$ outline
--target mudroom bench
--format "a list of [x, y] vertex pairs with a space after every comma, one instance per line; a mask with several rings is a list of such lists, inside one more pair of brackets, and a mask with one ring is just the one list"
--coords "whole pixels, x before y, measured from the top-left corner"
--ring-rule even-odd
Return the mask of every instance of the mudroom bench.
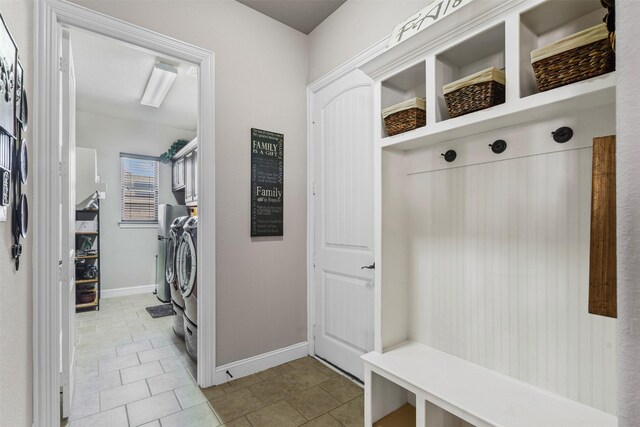
[[406, 418], [405, 405], [409, 404], [415, 407], [415, 425], [419, 427], [428, 426], [500, 426], [537, 427], [541, 426], [584, 427], [591, 426], [596, 427], [617, 426], [617, 418], [612, 415], [547, 391], [424, 345], [408, 342], [383, 353], [372, 352], [363, 356], [365, 364], [365, 427], [369, 427], [386, 416], [389, 421], [380, 425], [399, 425], [393, 419], [395, 410], [404, 414], [398, 416]]

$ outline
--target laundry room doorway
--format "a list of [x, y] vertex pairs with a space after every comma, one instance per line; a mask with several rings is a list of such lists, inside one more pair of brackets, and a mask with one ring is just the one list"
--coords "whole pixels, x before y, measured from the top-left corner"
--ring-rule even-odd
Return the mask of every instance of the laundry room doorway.
[[[73, 411], [75, 379], [94, 369], [100, 380], [123, 375], [121, 369], [137, 368], [141, 357], [165, 374], [172, 369], [170, 357], [189, 356], [198, 361], [191, 373], [198, 386], [212, 386], [215, 369], [215, 227], [214, 124], [213, 53], [64, 1], [48, 0], [38, 3], [36, 11], [37, 44], [35, 137], [36, 145], [35, 221], [38, 225], [35, 235], [34, 292], [34, 425], [52, 425]], [[117, 93], [108, 78], [102, 78], [102, 99], [93, 99], [84, 91], [88, 76], [99, 78], [100, 68], [118, 67], [128, 73], [122, 84], [143, 80], [140, 91], [130, 90], [132, 110], [104, 102], [105, 92]], [[179, 215], [190, 217], [183, 250], [176, 245], [173, 252], [184, 254], [184, 260], [175, 270], [185, 281], [182, 291], [165, 280], [166, 263], [150, 257], [151, 251], [165, 262], [170, 228]], [[176, 353], [190, 344], [175, 345], [171, 330], [181, 329], [167, 318], [158, 321], [146, 306], [178, 311], [171, 303], [184, 294], [189, 303], [191, 348], [182, 355]], [[185, 108], [171, 109], [179, 95], [193, 85], [193, 114], [188, 125], [167, 122], [183, 117]], [[135, 76], [136, 63], [126, 57], [136, 54], [151, 63], [144, 77]], [[164, 118], [144, 121], [148, 111], [167, 114]], [[93, 409], [84, 403], [75, 409], [79, 417]], [[82, 46], [92, 46], [102, 58], [86, 59], [91, 52]], [[87, 64], [102, 62], [103, 66], [88, 72]], [[174, 83], [173, 93], [162, 82], [168, 78]], [[144, 146], [145, 135], [158, 145]], [[197, 233], [208, 235], [209, 240], [197, 239]], [[179, 185], [179, 174], [189, 187]], [[135, 393], [135, 386], [122, 383]], [[78, 48], [74, 59], [74, 38]], [[85, 379], [81, 387], [92, 386]]]

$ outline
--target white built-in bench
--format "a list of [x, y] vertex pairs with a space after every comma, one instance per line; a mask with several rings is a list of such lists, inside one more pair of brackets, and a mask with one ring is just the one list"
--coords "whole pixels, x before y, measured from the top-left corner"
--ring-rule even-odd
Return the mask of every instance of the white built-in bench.
[[[376, 421], [399, 408], [415, 396], [416, 416], [416, 426], [421, 427], [436, 424], [448, 426], [457, 425], [492, 426], [543, 427], [604, 427], [617, 425], [617, 418], [612, 415], [528, 384], [421, 344], [408, 342], [382, 354], [374, 352], [364, 355], [365, 367], [365, 427], [370, 427]], [[408, 392], [414, 395], [407, 398]]]

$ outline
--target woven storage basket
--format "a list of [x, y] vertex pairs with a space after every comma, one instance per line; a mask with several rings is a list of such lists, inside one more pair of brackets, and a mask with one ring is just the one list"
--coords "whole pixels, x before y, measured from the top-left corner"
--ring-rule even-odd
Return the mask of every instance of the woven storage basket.
[[388, 108], [382, 111], [387, 136], [391, 136], [425, 126], [426, 124], [425, 100], [421, 98], [413, 98]]
[[76, 296], [76, 303], [79, 304], [84, 304], [91, 303], [96, 300], [95, 299], [96, 295], [96, 290], [94, 289], [90, 289], [92, 290], [86, 290], [78, 291], [77, 295]]
[[605, 23], [603, 23], [565, 38], [546, 46], [531, 52], [531, 60], [537, 84], [539, 90], [544, 91], [608, 73], [615, 70], [615, 56], [608, 39], [609, 34]]
[[501, 104], [505, 102], [505, 76], [503, 71], [493, 67], [491, 67], [474, 74], [443, 86], [443, 92], [450, 118], [453, 118]]

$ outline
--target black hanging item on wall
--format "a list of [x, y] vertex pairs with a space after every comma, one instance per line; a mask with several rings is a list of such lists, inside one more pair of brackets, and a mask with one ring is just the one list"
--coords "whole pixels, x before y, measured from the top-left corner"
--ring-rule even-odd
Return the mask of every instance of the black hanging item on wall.
[[441, 154], [447, 162], [451, 163], [452, 162], [456, 159], [457, 155], [456, 151], [452, 150], [445, 151], [447, 152]]
[[489, 145], [493, 153], [498, 154], [502, 153], [506, 150], [507, 146], [507, 145], [506, 141], [502, 140], [496, 140], [496, 141]]
[[555, 142], [560, 143], [565, 143], [572, 139], [573, 135], [573, 130], [569, 127], [564, 126], [566, 127], [561, 127], [559, 128], [555, 131], [551, 133]]

